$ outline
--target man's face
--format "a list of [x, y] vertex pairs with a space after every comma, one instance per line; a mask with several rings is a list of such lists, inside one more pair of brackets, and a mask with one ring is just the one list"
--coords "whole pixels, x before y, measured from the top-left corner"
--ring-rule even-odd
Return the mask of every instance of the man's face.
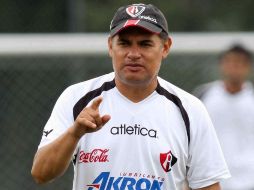
[[231, 53], [226, 54], [221, 60], [221, 71], [224, 78], [229, 81], [236, 83], [242, 83], [247, 77], [249, 73], [251, 68], [251, 64], [249, 60], [244, 54], [231, 52]]
[[113, 66], [116, 76], [116, 80], [121, 83], [133, 86], [142, 85], [148, 85], [152, 82], [157, 81], [157, 75], [159, 71], [162, 59], [166, 58], [167, 54], [168, 54], [171, 43], [170, 39], [164, 41], [157, 35], [146, 31], [146, 30], [135, 27], [135, 28], [130, 27], [124, 30], [115, 36], [109, 38], [108, 44], [109, 48], [109, 53], [112, 58]]

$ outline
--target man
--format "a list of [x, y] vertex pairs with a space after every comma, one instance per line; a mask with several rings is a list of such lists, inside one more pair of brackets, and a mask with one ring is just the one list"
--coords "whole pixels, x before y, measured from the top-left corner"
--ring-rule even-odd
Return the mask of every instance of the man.
[[251, 53], [243, 47], [239, 45], [234, 45], [222, 54], [220, 60], [220, 69], [222, 76], [222, 80], [218, 80], [198, 87], [194, 93], [203, 101], [212, 119], [230, 171], [232, 176], [232, 178], [222, 183], [223, 190], [250, 190], [254, 189], [253, 172], [254, 174], [254, 154], [253, 150], [254, 146], [254, 92], [253, 85], [247, 79], [251, 70]]
[[187, 181], [193, 189], [216, 190], [220, 189], [219, 182], [222, 178], [227, 178], [229, 174], [212, 125], [206, 111], [200, 101], [189, 94], [160, 78], [158, 74], [162, 60], [167, 57], [171, 44], [171, 40], [168, 36], [167, 22], [161, 11], [152, 5], [134, 4], [119, 8], [113, 18], [110, 28], [110, 36], [108, 40], [109, 56], [110, 54], [115, 72], [74, 85], [66, 89], [57, 101], [49, 120], [45, 126], [44, 133], [33, 163], [32, 174], [38, 183], [44, 183], [50, 181], [63, 174], [72, 160], [74, 164], [74, 176], [73, 189], [78, 190], [84, 189], [93, 190], [97, 189], [102, 190], [116, 189], [123, 190], [157, 190], [161, 189], [168, 190], [180, 190]]

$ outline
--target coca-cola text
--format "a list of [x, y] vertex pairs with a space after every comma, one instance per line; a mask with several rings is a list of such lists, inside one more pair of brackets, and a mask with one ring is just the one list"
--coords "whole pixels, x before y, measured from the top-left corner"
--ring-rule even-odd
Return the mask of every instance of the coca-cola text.
[[108, 155], [109, 149], [95, 149], [91, 151], [92, 152], [87, 153], [83, 151], [80, 151], [79, 162], [79, 163], [98, 162], [108, 162]]

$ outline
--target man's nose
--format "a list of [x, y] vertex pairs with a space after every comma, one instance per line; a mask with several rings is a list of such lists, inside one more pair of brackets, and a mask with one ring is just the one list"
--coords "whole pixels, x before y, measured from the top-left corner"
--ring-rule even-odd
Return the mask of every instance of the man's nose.
[[133, 59], [137, 59], [141, 57], [140, 49], [137, 47], [131, 47], [128, 52], [128, 58]]

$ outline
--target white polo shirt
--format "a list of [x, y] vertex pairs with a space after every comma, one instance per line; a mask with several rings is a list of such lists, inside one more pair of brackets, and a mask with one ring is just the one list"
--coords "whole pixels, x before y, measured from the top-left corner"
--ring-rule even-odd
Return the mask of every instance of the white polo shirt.
[[42, 139], [39, 148], [51, 142], [64, 132], [72, 125], [75, 119], [84, 107], [89, 106], [96, 97], [102, 96], [103, 100], [99, 108], [101, 115], [109, 114], [111, 117], [110, 121], [100, 130], [94, 133], [87, 134], [82, 137], [74, 153], [74, 173], [73, 190], [145, 190], [180, 190], [185, 182], [188, 181], [190, 187], [194, 189], [210, 185], [230, 176], [229, 172], [226, 165], [212, 124], [206, 110], [200, 101], [196, 98], [166, 81], [158, 77], [159, 84], [154, 92], [142, 101], [137, 103], [134, 103], [121, 94], [115, 86], [114, 72], [88, 81], [73, 85], [66, 89], [59, 98], [45, 127]]

